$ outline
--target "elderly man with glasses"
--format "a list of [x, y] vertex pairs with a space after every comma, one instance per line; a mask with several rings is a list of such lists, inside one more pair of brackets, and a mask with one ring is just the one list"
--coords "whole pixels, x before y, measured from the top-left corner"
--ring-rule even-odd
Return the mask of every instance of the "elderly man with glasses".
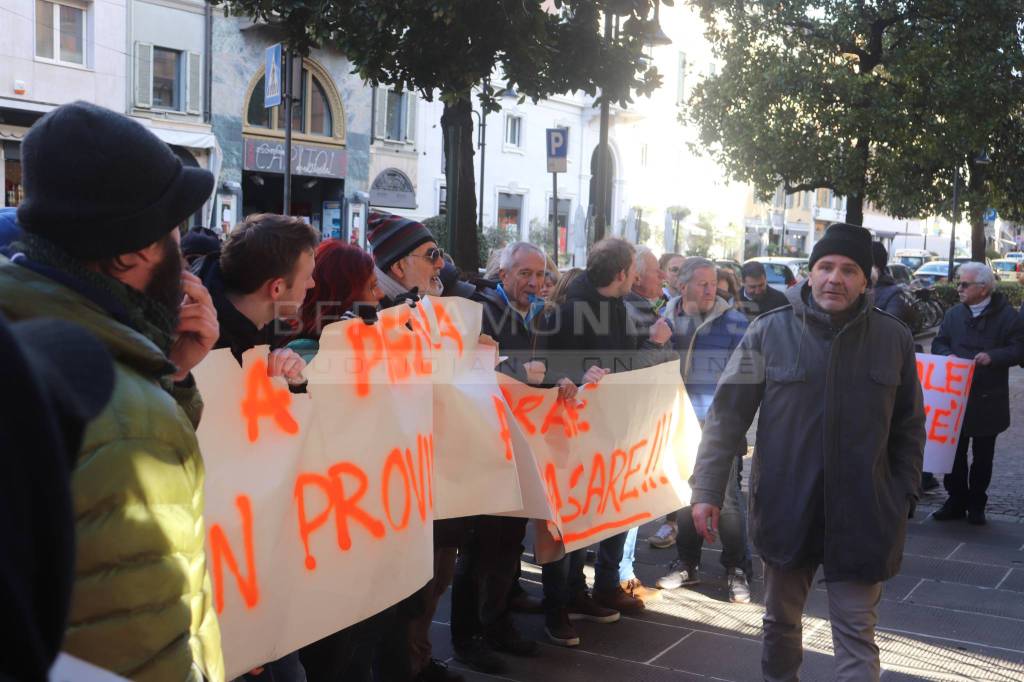
[[391, 307], [398, 300], [407, 297], [411, 294], [441, 296], [443, 289], [440, 273], [444, 265], [444, 251], [439, 248], [433, 235], [422, 223], [394, 214], [374, 214], [370, 216], [368, 223], [370, 248], [376, 262], [378, 280], [385, 297], [381, 302], [381, 308]]
[[[965, 519], [973, 525], [985, 525], [986, 489], [991, 481], [996, 437], [1010, 426], [1008, 369], [1024, 360], [1024, 324], [1003, 293], [994, 290], [994, 274], [990, 267], [982, 263], [970, 262], [960, 266], [957, 288], [961, 303], [947, 311], [930, 351], [938, 355], [951, 355], [975, 361], [974, 376], [959, 439], [952, 472], [943, 479], [949, 498], [932, 517], [938, 521]], [[968, 466], [967, 450], [972, 449], [972, 463]]]

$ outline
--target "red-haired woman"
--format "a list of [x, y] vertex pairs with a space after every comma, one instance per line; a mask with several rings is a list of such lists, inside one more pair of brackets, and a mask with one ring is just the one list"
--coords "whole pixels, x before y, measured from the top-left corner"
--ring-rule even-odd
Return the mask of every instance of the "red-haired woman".
[[300, 312], [300, 328], [296, 338], [288, 347], [300, 354], [308, 364], [319, 348], [319, 339], [324, 327], [336, 321], [358, 316], [368, 319], [375, 319], [377, 306], [383, 295], [378, 286], [372, 255], [357, 247], [331, 238], [321, 243], [317, 249], [313, 274], [314, 286], [308, 291]]
[[[322, 242], [316, 250], [313, 274], [314, 286], [308, 291], [300, 313], [299, 336], [288, 345], [309, 363], [319, 350], [319, 340], [324, 327], [334, 322], [359, 316], [369, 320], [375, 318], [377, 305], [383, 295], [377, 284], [373, 258], [369, 253], [355, 246], [333, 239]], [[394, 626], [397, 611], [393, 607], [304, 647], [299, 652], [309, 682], [334, 682], [338, 680], [373, 682], [373, 659], [385, 633]], [[389, 676], [382, 670], [379, 675]]]

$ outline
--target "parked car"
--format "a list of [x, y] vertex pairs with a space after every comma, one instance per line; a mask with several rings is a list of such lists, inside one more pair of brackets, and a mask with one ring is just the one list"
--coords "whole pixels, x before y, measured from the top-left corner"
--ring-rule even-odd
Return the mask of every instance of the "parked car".
[[794, 261], [803, 261], [806, 265], [807, 259], [770, 257], [755, 257], [745, 262], [758, 261], [764, 266], [766, 273], [768, 285], [780, 291], [785, 291], [787, 288], [796, 284], [797, 280], [793, 273], [793, 269], [788, 264]]
[[1014, 259], [1004, 258], [1002, 259], [996, 259], [991, 261], [991, 265], [998, 279], [1004, 281], [1009, 281], [1013, 282], [1018, 280], [1018, 273], [1021, 273], [1024, 262]]
[[[949, 262], [945, 260], [935, 260], [926, 263], [914, 272], [914, 278], [929, 287], [939, 283], [945, 283], [947, 280]], [[955, 264], [954, 277], [956, 276], [956, 272], [959, 268], [960, 264]]]
[[896, 283], [909, 285], [913, 277], [913, 270], [904, 264], [900, 263], [889, 263], [887, 267]]
[[911, 271], [915, 271], [926, 263], [936, 260], [938, 256], [935, 252], [919, 249], [897, 249], [892, 254], [892, 260], [908, 267]]

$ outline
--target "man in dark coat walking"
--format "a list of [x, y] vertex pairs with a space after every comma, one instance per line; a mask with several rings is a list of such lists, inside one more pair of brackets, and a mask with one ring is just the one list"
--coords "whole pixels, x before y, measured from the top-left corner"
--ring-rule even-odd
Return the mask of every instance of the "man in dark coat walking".
[[752, 540], [764, 560], [766, 585], [762, 669], [764, 680], [796, 680], [802, 659], [801, 615], [817, 568], [823, 566], [828, 592], [837, 680], [866, 682], [880, 677], [879, 651], [873, 638], [883, 581], [899, 572], [908, 515], [917, 501], [926, 434], [923, 404], [911, 333], [900, 321], [873, 307], [867, 288], [872, 265], [870, 232], [860, 226], [833, 224], [811, 252], [809, 281], [788, 291], [790, 305], [755, 318], [729, 362], [708, 413], [691, 483], [694, 525], [709, 540], [714, 539], [726, 486], [732, 482], [731, 466], [756, 412], [760, 409], [750, 486], [750, 528]]
[[[994, 291], [994, 274], [986, 264], [972, 262], [960, 266], [958, 289], [961, 304], [953, 307], [946, 314], [931, 347], [931, 353], [939, 355], [953, 355], [974, 361], [975, 369], [952, 472], [944, 477], [944, 484], [949, 496], [943, 506], [932, 515], [935, 520], [942, 521], [967, 518], [968, 522], [977, 525], [985, 524], [986, 491], [991, 480], [996, 437], [1010, 426], [1008, 369], [1024, 361], [1024, 322], [1002, 293]], [[973, 462], [968, 467], [967, 454], [969, 443], [973, 454]]]

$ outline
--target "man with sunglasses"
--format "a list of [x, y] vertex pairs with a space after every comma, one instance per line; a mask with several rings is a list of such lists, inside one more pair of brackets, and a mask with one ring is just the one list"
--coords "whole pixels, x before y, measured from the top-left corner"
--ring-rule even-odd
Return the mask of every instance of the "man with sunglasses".
[[439, 248], [434, 237], [423, 224], [395, 214], [381, 214], [375, 213], [370, 215], [368, 223], [370, 248], [375, 259], [379, 284], [386, 297], [381, 302], [381, 308], [391, 307], [395, 302], [412, 294], [440, 296], [443, 290], [440, 273], [444, 265], [444, 251]]
[[[384, 645], [388, 653], [383, 662], [385, 679], [411, 679], [417, 682], [456, 682], [464, 678], [433, 657], [429, 629], [441, 597], [451, 584], [454, 575], [457, 549], [465, 534], [463, 518], [434, 521], [434, 555], [433, 578], [419, 590], [395, 606], [399, 624], [387, 635]], [[433, 235], [422, 223], [394, 214], [371, 213], [367, 224], [369, 246], [375, 260], [378, 283], [384, 295], [379, 305], [384, 309], [427, 295], [440, 296], [443, 290], [440, 274], [445, 264], [443, 250], [439, 248]]]
[[[996, 437], [1010, 425], [1008, 367], [1024, 361], [1024, 323], [1002, 293], [994, 290], [994, 272], [984, 263], [970, 262], [959, 267], [958, 293], [961, 303], [947, 311], [930, 351], [938, 355], [953, 355], [974, 361], [975, 369], [952, 471], [943, 478], [948, 498], [941, 508], [932, 515], [938, 521], [966, 519], [973, 525], [985, 525], [986, 491], [991, 479]], [[967, 450], [970, 445], [974, 456], [968, 467]]]

